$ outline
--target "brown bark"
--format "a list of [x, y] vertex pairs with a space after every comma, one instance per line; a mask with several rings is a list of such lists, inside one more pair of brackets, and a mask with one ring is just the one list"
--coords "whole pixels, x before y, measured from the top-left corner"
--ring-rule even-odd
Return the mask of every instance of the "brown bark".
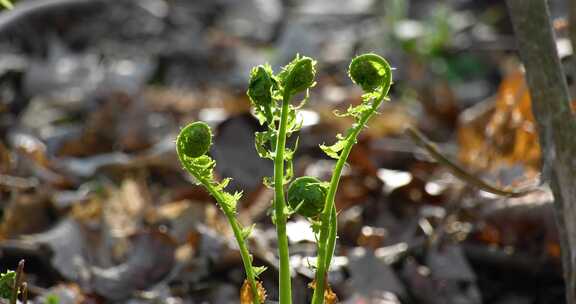
[[[569, 26], [568, 28], [569, 32], [569, 36], [570, 38], [573, 51], [573, 54], [576, 53], [576, 0], [568, 0], [569, 18]], [[574, 69], [574, 65], [570, 68]], [[574, 74], [574, 71], [572, 71], [572, 74]]]
[[548, 7], [545, 0], [507, 0], [508, 5], [517, 40], [518, 50], [525, 67], [527, 81], [532, 100], [532, 110], [535, 116], [542, 150], [544, 168], [548, 168], [550, 172], [548, 181], [552, 189], [554, 196], [555, 214], [559, 232], [562, 251], [563, 269], [566, 286], [567, 303], [576, 304], [576, 120], [571, 110], [569, 94], [563, 70], [558, 56]]

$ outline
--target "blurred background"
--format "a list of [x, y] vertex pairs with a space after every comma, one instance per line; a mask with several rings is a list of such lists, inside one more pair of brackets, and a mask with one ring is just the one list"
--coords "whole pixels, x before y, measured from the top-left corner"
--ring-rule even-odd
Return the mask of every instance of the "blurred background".
[[[565, 303], [558, 239], [552, 212], [552, 196], [546, 186], [521, 198], [503, 198], [481, 191], [451, 175], [447, 169], [434, 161], [402, 132], [407, 124], [418, 128], [436, 143], [446, 156], [489, 183], [503, 187], [538, 185], [541, 159], [529, 97], [504, 1], [447, 0], [443, 1], [378, 0], [193, 0], [20, 0], [0, 12], [0, 271], [14, 268], [23, 259], [32, 302], [41, 303], [239, 303], [239, 289], [244, 279], [241, 260], [229, 227], [211, 197], [200, 187], [194, 186], [176, 159], [174, 141], [180, 127], [192, 121], [205, 120], [215, 129], [215, 144], [210, 153], [217, 161], [217, 176], [234, 178], [229, 189], [245, 191], [238, 216], [243, 225], [257, 224], [249, 244], [256, 264], [269, 267], [261, 278], [271, 300], [277, 299], [276, 233], [269, 216], [273, 192], [262, 185], [262, 177], [272, 175], [272, 162], [258, 158], [254, 146], [254, 132], [262, 129], [250, 112], [246, 90], [250, 67], [269, 62], [276, 72], [298, 53], [319, 60], [317, 86], [311, 91], [309, 104], [301, 112], [302, 124], [294, 173], [329, 178], [334, 161], [323, 154], [317, 145], [332, 142], [353, 123], [346, 118], [336, 118], [332, 112], [360, 102], [361, 90], [353, 85], [345, 73], [354, 55], [372, 51], [385, 57], [395, 68], [391, 99], [372, 120], [352, 152], [336, 200], [339, 217], [339, 237], [329, 283], [342, 303], [520, 304]], [[307, 285], [314, 278], [308, 257], [315, 257], [314, 236], [306, 220], [295, 215], [288, 223], [295, 303], [306, 303], [312, 295]], [[560, 57], [569, 66], [572, 52], [567, 30], [566, 1], [550, 1]]]

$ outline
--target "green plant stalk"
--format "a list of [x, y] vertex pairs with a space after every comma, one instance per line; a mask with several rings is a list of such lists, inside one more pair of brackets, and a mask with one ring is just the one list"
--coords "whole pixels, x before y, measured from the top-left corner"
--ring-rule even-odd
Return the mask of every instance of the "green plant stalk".
[[[377, 99], [373, 101], [371, 109], [363, 114], [360, 119], [348, 133], [346, 137], [348, 139], [346, 144], [342, 151], [333, 171], [328, 191], [324, 208], [321, 215], [321, 226], [320, 235], [318, 243], [318, 255], [317, 270], [315, 280], [316, 284], [313, 295], [312, 304], [323, 304], [324, 300], [324, 293], [328, 266], [333, 254], [336, 237], [336, 218], [334, 202], [335, 196], [341, 176], [342, 171], [349, 155], [356, 141], [358, 135], [372, 116], [376, 111], [384, 99], [387, 93], [383, 91]], [[330, 220], [333, 214], [334, 219]]]
[[251, 288], [253, 296], [253, 304], [260, 304], [260, 300], [254, 272], [252, 265], [252, 259], [246, 245], [245, 241], [238, 241], [241, 239], [243, 240], [242, 236], [241, 229], [237, 220], [232, 213], [228, 212], [224, 212], [233, 230], [233, 232], [238, 243], [241, 255], [241, 258], [245, 267], [245, 272]]
[[274, 201], [275, 217], [275, 221], [277, 233], [278, 249], [280, 262], [279, 281], [279, 300], [280, 304], [292, 304], [291, 287], [291, 278], [289, 260], [288, 240], [286, 230], [286, 206], [284, 194], [284, 154], [286, 142], [286, 131], [289, 107], [289, 101], [291, 97], [288, 93], [283, 96], [280, 123], [277, 138], [274, 162], [274, 179], [275, 197]]
[[329, 269], [335, 248], [337, 235], [337, 215], [336, 208], [334, 207], [330, 209], [332, 209], [332, 213], [330, 217], [330, 221], [328, 239], [327, 244], [326, 257], [324, 261], [325, 261], [326, 268], [327, 272]]
[[186, 162], [181, 159], [181, 163], [185, 166], [188, 172], [196, 178], [215, 199], [225, 215], [232, 229], [239, 248], [241, 257], [245, 270], [246, 276], [250, 284], [253, 296], [253, 304], [260, 304], [254, 269], [252, 266], [252, 259], [248, 250], [243, 236], [242, 235], [242, 230], [235, 216], [233, 211], [226, 207], [226, 204], [221, 203], [225, 201], [221, 195], [210, 182], [193, 174], [194, 171], [189, 168]]

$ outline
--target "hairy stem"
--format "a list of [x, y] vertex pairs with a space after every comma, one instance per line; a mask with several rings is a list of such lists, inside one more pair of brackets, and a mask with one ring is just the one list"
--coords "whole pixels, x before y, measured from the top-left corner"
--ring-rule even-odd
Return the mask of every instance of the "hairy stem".
[[286, 141], [286, 132], [289, 108], [289, 101], [291, 96], [287, 94], [283, 97], [280, 122], [277, 137], [276, 148], [274, 162], [274, 182], [275, 194], [274, 205], [275, 223], [277, 232], [278, 252], [280, 261], [279, 284], [279, 298], [280, 304], [292, 304], [291, 289], [291, 278], [289, 262], [289, 257], [288, 240], [286, 230], [286, 206], [284, 192], [284, 156]]
[[[325, 205], [321, 215], [321, 226], [320, 235], [318, 243], [318, 255], [317, 270], [315, 279], [316, 285], [313, 296], [312, 304], [322, 304], [324, 301], [324, 293], [327, 276], [327, 270], [332, 256], [336, 238], [335, 225], [332, 226], [333, 233], [330, 233], [331, 223], [336, 223], [336, 215], [334, 203], [335, 196], [343, 169], [349, 155], [356, 141], [358, 135], [371, 117], [376, 111], [382, 102], [387, 92], [383, 92], [377, 99], [373, 100], [371, 109], [363, 114], [346, 136], [347, 142], [341, 153], [339, 158], [335, 166], [331, 179], [330, 184], [326, 198]], [[333, 214], [334, 219], [330, 220]]]
[[330, 217], [329, 233], [328, 236], [327, 246], [325, 262], [324, 262], [326, 266], [326, 271], [328, 271], [331, 263], [331, 260], [333, 256], [335, 248], [337, 235], [337, 215], [336, 208], [334, 207], [330, 209], [332, 209], [332, 213]]
[[212, 184], [204, 180], [198, 179], [207, 190], [216, 200], [219, 204], [225, 215], [229, 223], [232, 228], [234, 235], [238, 244], [242, 261], [244, 265], [246, 276], [251, 286], [252, 291], [253, 295], [253, 300], [254, 304], [260, 304], [260, 301], [257, 288], [254, 271], [252, 267], [252, 259], [245, 242], [245, 240], [242, 234], [242, 230], [233, 212], [227, 208], [221, 202], [225, 201], [221, 196], [220, 192], [216, 191], [216, 190]]
[[225, 215], [233, 231], [234, 236], [239, 247], [241, 257], [244, 267], [247, 279], [249, 282], [252, 291], [254, 304], [260, 304], [260, 300], [257, 287], [254, 270], [252, 266], [252, 259], [245, 242], [240, 225], [235, 216], [234, 211], [229, 208], [220, 192], [216, 190], [213, 184], [209, 181], [195, 174], [193, 169], [188, 166], [188, 162], [181, 160], [181, 162], [192, 176], [193, 175], [196, 180], [201, 183], [204, 187], [217, 202]]

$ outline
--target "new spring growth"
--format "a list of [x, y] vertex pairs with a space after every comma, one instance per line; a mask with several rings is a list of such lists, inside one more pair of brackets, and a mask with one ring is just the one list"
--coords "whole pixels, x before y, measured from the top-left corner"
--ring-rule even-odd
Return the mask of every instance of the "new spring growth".
[[[290, 136], [301, 128], [301, 122], [297, 119], [296, 111], [306, 103], [309, 88], [315, 85], [316, 62], [308, 57], [298, 55], [276, 75], [274, 73], [269, 65], [259, 65], [251, 70], [247, 94], [250, 99], [255, 114], [261, 125], [267, 126], [265, 131], [255, 133], [255, 147], [260, 157], [276, 161], [275, 159], [281, 155], [284, 162], [283, 184], [287, 184], [292, 178], [292, 157], [296, 149], [296, 144], [293, 148], [285, 146], [285, 139]], [[292, 97], [304, 91], [306, 92], [304, 99], [296, 106], [292, 105]], [[264, 184], [269, 187], [274, 187], [273, 178], [264, 178]], [[276, 146], [279, 138], [282, 138], [283, 146], [278, 150]], [[281, 152], [278, 156], [276, 152]]]
[[327, 185], [314, 177], [304, 176], [295, 179], [290, 185], [288, 191], [288, 204], [294, 212], [308, 218], [315, 217], [320, 214], [324, 206], [325, 199], [326, 197]]
[[[260, 157], [272, 160], [274, 164], [274, 176], [264, 178], [264, 184], [274, 189], [273, 213], [272, 217], [277, 230], [277, 235], [279, 266], [279, 303], [290, 304], [292, 292], [286, 224], [287, 218], [293, 213], [297, 213], [308, 218], [315, 225], [318, 242], [318, 257], [313, 304], [323, 303], [327, 272], [334, 250], [337, 230], [336, 211], [334, 207], [334, 200], [342, 170], [358, 135], [386, 97], [391, 84], [391, 70], [387, 62], [381, 57], [375, 54], [364, 54], [353, 59], [348, 70], [350, 78], [364, 90], [361, 104], [351, 107], [344, 113], [338, 116], [349, 116], [355, 119], [355, 124], [347, 130], [345, 135], [338, 135], [336, 143], [328, 146], [321, 145], [321, 149], [329, 156], [337, 160], [330, 183], [323, 182], [313, 177], [300, 177], [291, 182], [294, 173], [292, 161], [297, 148], [297, 142], [291, 147], [287, 147], [286, 140], [303, 126], [297, 118], [297, 110], [304, 105], [308, 98], [308, 90], [315, 85], [316, 63], [312, 58], [298, 55], [275, 76], [269, 65], [261, 65], [252, 69], [247, 93], [259, 122], [266, 127], [264, 131], [255, 133], [255, 148]], [[236, 207], [242, 193], [232, 194], [224, 190], [230, 180], [216, 181], [213, 173], [216, 163], [207, 153], [212, 143], [212, 132], [204, 122], [194, 122], [182, 129], [176, 144], [179, 158], [184, 167], [215, 199], [228, 220], [236, 238], [246, 273], [248, 285], [243, 286], [244, 298], [257, 304], [263, 302], [256, 277], [264, 270], [260, 267], [254, 267], [246, 245], [246, 238], [250, 235], [251, 227], [243, 227], [236, 218]], [[297, 106], [291, 100], [299, 93], [304, 93], [304, 98]], [[287, 198], [284, 186], [289, 183]]]
[[284, 89], [284, 94], [287, 96], [294, 96], [294, 95], [310, 88], [316, 84], [314, 80], [316, 73], [316, 61], [309, 57], [300, 57], [298, 54], [295, 59], [290, 63], [279, 73], [278, 77]]
[[266, 64], [267, 65], [260, 65], [252, 69], [247, 93], [254, 107], [256, 107], [256, 112], [257, 117], [261, 123], [265, 122], [269, 124], [273, 122], [272, 106], [273, 100], [272, 91], [273, 87], [277, 87], [277, 84], [270, 66]]
[[12, 271], [8, 271], [4, 273], [0, 273], [0, 298], [9, 299], [12, 297], [13, 288], [16, 278], [16, 272]]
[[264, 301], [260, 297], [256, 277], [266, 268], [260, 267], [256, 267], [252, 265], [252, 259], [247, 249], [246, 240], [249, 236], [251, 232], [251, 227], [242, 227], [236, 218], [236, 206], [241, 197], [239, 192], [232, 194], [224, 190], [231, 179], [225, 179], [219, 182], [214, 178], [213, 173], [216, 163], [210, 156], [206, 155], [212, 144], [212, 133], [210, 127], [205, 123], [200, 121], [191, 123], [182, 129], [176, 140], [176, 147], [178, 156], [185, 169], [196, 179], [197, 183], [202, 185], [211, 195], [217, 202], [227, 219], [233, 231], [234, 235], [239, 247], [240, 253], [244, 267], [249, 288], [253, 296], [251, 302], [257, 304]]
[[391, 70], [389, 64], [381, 56], [370, 53], [358, 56], [352, 60], [349, 69], [349, 76], [354, 83], [358, 85], [367, 93], [376, 91], [379, 89], [383, 90], [382, 94], [387, 94], [391, 83]]
[[[255, 133], [255, 145], [258, 156], [274, 161], [274, 177], [264, 177], [264, 185], [274, 189], [274, 201], [272, 219], [277, 229], [279, 265], [279, 301], [283, 304], [291, 304], [291, 284], [288, 242], [286, 231], [286, 221], [291, 212], [286, 204], [284, 186], [292, 180], [293, 174], [293, 167], [292, 160], [297, 147], [297, 143], [292, 147], [286, 147], [287, 138], [299, 130], [303, 124], [297, 119], [297, 110], [306, 103], [308, 95], [308, 89], [315, 85], [316, 63], [312, 58], [297, 55], [293, 60], [282, 69], [280, 73], [274, 75], [272, 69], [267, 65], [258, 66], [251, 71], [249, 86], [247, 93], [252, 103], [255, 115], [261, 124], [267, 126], [264, 131]], [[292, 103], [292, 97], [304, 91], [305, 96], [301, 103], [295, 107]]]
[[210, 127], [204, 122], [199, 121], [190, 124], [185, 127], [181, 132], [177, 139], [177, 148], [179, 153], [187, 157], [193, 158], [197, 158], [201, 156], [206, 154], [209, 150], [212, 144], [212, 135]]
[[315, 278], [315, 287], [312, 304], [320, 304], [324, 302], [324, 291], [326, 287], [327, 271], [330, 265], [334, 250], [336, 240], [337, 224], [334, 200], [343, 168], [352, 148], [356, 142], [358, 135], [367, 124], [370, 118], [374, 115], [390, 89], [392, 77], [390, 65], [383, 58], [375, 54], [366, 54], [355, 57], [352, 61], [349, 68], [349, 75], [353, 82], [363, 88], [362, 104], [349, 107], [345, 113], [334, 113], [338, 116], [348, 116], [355, 119], [354, 125], [348, 129], [345, 135], [338, 134], [336, 143], [329, 146], [321, 145], [320, 148], [329, 156], [337, 160], [329, 185], [325, 202], [320, 218], [320, 226], [318, 238], [318, 255], [317, 270]]

